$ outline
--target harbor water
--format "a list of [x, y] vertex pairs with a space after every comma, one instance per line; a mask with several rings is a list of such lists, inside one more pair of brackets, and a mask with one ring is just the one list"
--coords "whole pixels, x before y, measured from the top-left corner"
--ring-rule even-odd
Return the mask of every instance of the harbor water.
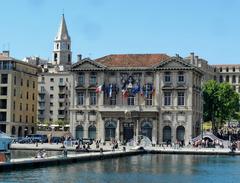
[[86, 162], [42, 168], [23, 170], [0, 173], [0, 182], [9, 183], [21, 182], [28, 183], [34, 182], [79, 183], [124, 183], [128, 182], [147, 183], [169, 183], [173, 182], [182, 183], [195, 182], [193, 183], [219, 182], [217, 183], [224, 182], [224, 183], [231, 182], [240, 182], [240, 157], [238, 156], [190, 155], [178, 155], [156, 154], [147, 154], [145, 155], [140, 155], [95, 161]]

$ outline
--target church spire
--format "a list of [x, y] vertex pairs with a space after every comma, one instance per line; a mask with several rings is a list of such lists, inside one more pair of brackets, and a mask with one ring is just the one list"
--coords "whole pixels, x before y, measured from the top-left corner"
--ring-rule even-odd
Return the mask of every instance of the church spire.
[[68, 33], [68, 32], [64, 16], [64, 14], [63, 13], [61, 20], [60, 26], [57, 34], [54, 41], [53, 58], [53, 64], [56, 65], [70, 65], [72, 60], [71, 43], [71, 39]]
[[60, 26], [55, 40], [68, 40], [70, 41], [71, 39], [68, 33], [67, 27], [64, 15], [63, 13], [62, 16]]

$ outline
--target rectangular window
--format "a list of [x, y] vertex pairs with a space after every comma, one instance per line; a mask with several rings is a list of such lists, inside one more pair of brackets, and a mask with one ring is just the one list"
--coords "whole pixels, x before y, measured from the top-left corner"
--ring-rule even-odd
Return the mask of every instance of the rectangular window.
[[7, 99], [0, 99], [0, 109], [7, 109]]
[[50, 90], [54, 90], [54, 86], [50, 86]]
[[29, 80], [27, 80], [27, 87], [29, 87]]
[[178, 105], [182, 106], [185, 105], [185, 97], [184, 92], [178, 92]]
[[164, 92], [164, 105], [166, 106], [170, 106], [171, 104], [171, 92]]
[[91, 85], [96, 85], [97, 83], [97, 74], [93, 72], [93, 73], [90, 74], [90, 78], [89, 83]]
[[0, 112], [0, 121], [6, 121], [6, 112]]
[[32, 104], [32, 112], [34, 112], [34, 104]]
[[1, 84], [7, 84], [8, 82], [8, 74], [1, 74]]
[[54, 78], [50, 78], [50, 82], [54, 82]]
[[1, 87], [1, 91], [0, 89], [1, 95], [6, 96], [7, 94], [7, 87]]
[[63, 78], [59, 78], [59, 83], [62, 83], [63, 85], [64, 81]]
[[23, 79], [21, 79], [21, 86], [23, 86]]
[[34, 116], [32, 116], [32, 123], [34, 123]]
[[28, 123], [28, 116], [26, 116], [26, 123]]
[[152, 94], [147, 94], [146, 99], [146, 105], [148, 106], [152, 106]]
[[35, 100], [35, 96], [33, 92], [32, 96], [32, 100]]
[[28, 104], [26, 104], [26, 111], [28, 111]]
[[171, 82], [171, 73], [170, 72], [166, 72], [164, 76], [164, 82], [169, 83]]
[[54, 98], [53, 94], [50, 94], [50, 99], [53, 99]]
[[27, 100], [29, 97], [29, 93], [27, 91], [26, 96]]
[[16, 80], [17, 80], [15, 75], [14, 78], [14, 85], [16, 85]]
[[133, 95], [129, 95], [128, 98], [128, 105], [134, 105], [134, 103], [135, 99]]
[[13, 103], [13, 110], [15, 110], [16, 106], [15, 100]]
[[35, 81], [33, 81], [33, 90], [35, 87]]
[[185, 82], [184, 77], [184, 73], [183, 72], [179, 72], [178, 75], [178, 82], [181, 83]]
[[78, 77], [78, 85], [82, 86], [83, 85], [85, 84], [85, 80], [84, 73], [80, 73]]
[[96, 94], [96, 92], [90, 92], [90, 105], [96, 105], [97, 101]]
[[236, 83], [236, 76], [234, 74], [232, 77], [232, 83]]
[[20, 103], [20, 111], [22, 111], [22, 103]]
[[77, 102], [79, 102], [76, 104], [80, 105], [84, 105], [84, 94], [85, 93], [82, 92], [78, 93], [78, 98]]

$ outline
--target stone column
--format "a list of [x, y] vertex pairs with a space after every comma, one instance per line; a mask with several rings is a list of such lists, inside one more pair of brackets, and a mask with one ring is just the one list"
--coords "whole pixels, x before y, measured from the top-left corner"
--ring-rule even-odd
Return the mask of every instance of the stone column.
[[75, 138], [76, 136], [76, 129], [75, 131], [76, 126], [75, 123], [76, 125], [75, 115], [76, 117], [76, 112], [75, 111], [71, 111], [70, 114], [70, 131], [73, 137]]
[[139, 120], [136, 120], [136, 137], [138, 137], [139, 133]]
[[83, 129], [84, 128], [83, 138], [88, 138], [88, 131], [89, 123], [89, 119], [87, 118], [89, 118], [87, 115], [86, 120], [84, 123]]
[[118, 118], [117, 122], [116, 133], [116, 137], [115, 137], [118, 142], [120, 139], [120, 120]]
[[98, 122], [98, 139], [100, 140], [101, 138], [101, 142], [104, 142], [105, 140], [105, 128], [104, 123], [105, 125], [104, 120], [103, 121], [101, 115], [99, 115]]
[[153, 124], [151, 125], [153, 125], [152, 132], [152, 144], [156, 144], [157, 142], [157, 120], [153, 120]]

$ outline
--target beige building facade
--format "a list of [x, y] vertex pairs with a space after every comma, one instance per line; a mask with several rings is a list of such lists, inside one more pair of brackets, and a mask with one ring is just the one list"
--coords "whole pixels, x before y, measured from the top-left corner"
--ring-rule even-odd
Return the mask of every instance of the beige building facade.
[[83, 59], [72, 66], [73, 80], [72, 86], [70, 113], [70, 130], [75, 138], [91, 138], [98, 139], [102, 141], [109, 141], [114, 139], [122, 142], [126, 142], [140, 135], [146, 136], [151, 140], [153, 144], [178, 142], [187, 143], [194, 137], [200, 133], [200, 125], [202, 117], [201, 84], [203, 74], [201, 70], [192, 64], [187, 62], [179, 56], [173, 57], [163, 54], [127, 54], [125, 55], [109, 55], [95, 60]]
[[15, 136], [25, 136], [29, 134], [35, 133], [36, 129], [37, 111], [37, 90], [38, 86], [37, 77], [38, 68], [29, 64], [17, 60], [13, 58], [9, 57], [9, 52], [5, 52], [0, 55], [0, 72], [1, 76], [0, 91], [0, 130], [10, 135]]

